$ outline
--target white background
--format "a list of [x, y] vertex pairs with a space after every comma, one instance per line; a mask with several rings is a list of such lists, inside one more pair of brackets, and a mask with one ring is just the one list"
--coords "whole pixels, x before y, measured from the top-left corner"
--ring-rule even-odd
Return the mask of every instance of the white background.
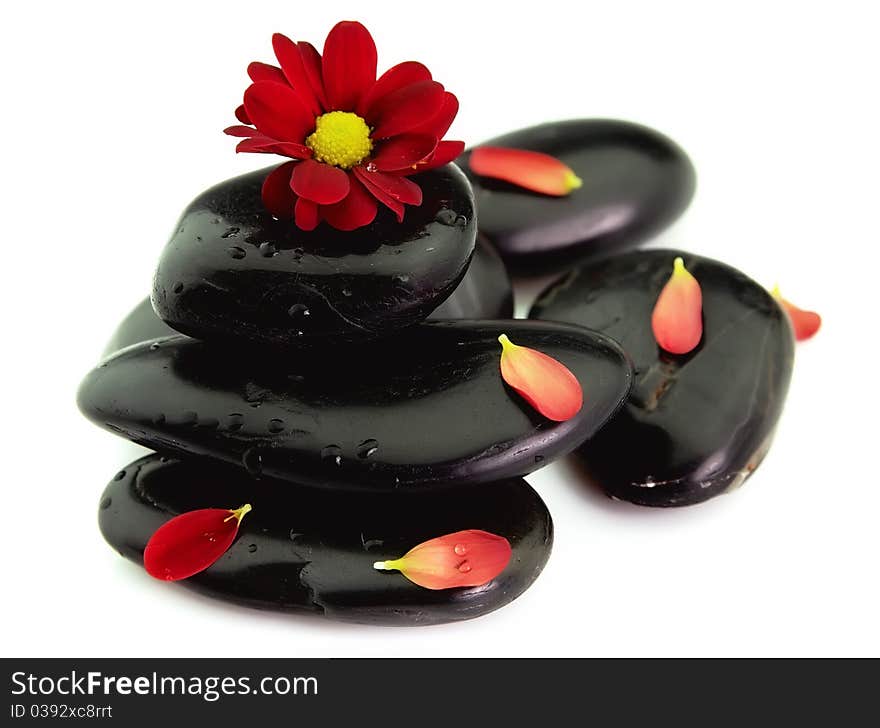
[[[228, 3], [27, 2], [6, 6], [0, 48], [2, 99], [3, 387], [2, 653], [9, 655], [344, 656], [397, 655], [879, 655], [878, 604], [877, 345], [878, 148], [877, 73], [880, 68], [873, 3], [776, 3], [576, 2], [504, 3], [504, 11], [478, 2], [249, 2]], [[108, 479], [140, 451], [85, 422], [73, 406], [76, 388], [122, 316], [147, 293], [158, 256], [181, 208], [201, 189], [267, 163], [267, 157], [233, 154], [234, 141], [222, 134], [247, 83], [245, 68], [250, 60], [272, 61], [270, 37], [275, 30], [320, 45], [332, 24], [345, 18], [364, 20], [378, 42], [381, 69], [405, 59], [420, 59], [462, 102], [452, 136], [472, 143], [532, 123], [566, 117], [607, 116], [641, 121], [671, 135], [691, 154], [699, 173], [699, 190], [687, 215], [656, 242], [722, 258], [769, 286], [778, 280], [790, 300], [823, 313], [824, 327], [814, 341], [799, 346], [792, 387], [773, 449], [755, 476], [740, 491], [699, 506], [673, 510], [644, 509], [607, 500], [562, 461], [528, 477], [556, 518], [555, 549], [543, 575], [521, 598], [496, 613], [468, 623], [425, 628], [374, 628], [238, 609], [151, 579], [104, 544], [96, 525], [97, 500]]]

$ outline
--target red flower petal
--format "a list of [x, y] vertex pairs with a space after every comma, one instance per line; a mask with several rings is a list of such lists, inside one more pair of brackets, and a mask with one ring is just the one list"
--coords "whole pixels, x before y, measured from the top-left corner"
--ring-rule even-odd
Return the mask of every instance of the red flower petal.
[[417, 171], [422, 171], [432, 169], [446, 164], [453, 161], [463, 152], [465, 145], [463, 141], [441, 141], [431, 157], [417, 166]]
[[252, 84], [244, 93], [244, 103], [248, 114], [259, 131], [273, 139], [301, 143], [304, 139], [315, 127], [315, 118], [304, 105], [300, 98], [289, 86], [271, 82], [260, 82]]
[[295, 167], [291, 180], [291, 187], [296, 194], [319, 204], [332, 204], [343, 200], [349, 192], [350, 187], [348, 174], [342, 169], [312, 160], [306, 160]]
[[410, 133], [425, 134], [435, 136], [440, 140], [447, 133], [459, 110], [459, 103], [457, 97], [450, 93], [445, 91], [442, 105], [436, 114], [426, 122], [410, 130]]
[[264, 181], [261, 194], [263, 202], [270, 214], [279, 219], [291, 219], [294, 215], [294, 208], [296, 197], [291, 188], [291, 177], [297, 162], [286, 162], [270, 172]]
[[375, 199], [356, 178], [350, 176], [350, 191], [346, 198], [336, 204], [321, 207], [322, 216], [330, 225], [339, 230], [348, 231], [356, 229], [372, 223], [377, 213], [377, 205]]
[[402, 222], [404, 215], [404, 205], [372, 182], [372, 178], [375, 173], [370, 173], [358, 165], [353, 170], [358, 180], [362, 182], [366, 190], [376, 199], [381, 202], [395, 213], [398, 222]]
[[317, 203], [301, 197], [297, 199], [295, 207], [295, 224], [301, 229], [305, 231], [311, 231], [316, 227], [320, 221], [320, 217]]
[[469, 164], [472, 171], [477, 175], [502, 180], [532, 191], [553, 196], [564, 196], [582, 185], [582, 182], [570, 168], [557, 159], [547, 154], [526, 150], [484, 146], [475, 148], [471, 154]]
[[815, 312], [801, 309], [783, 298], [777, 285], [773, 290], [772, 294], [778, 301], [788, 315], [791, 322], [796, 340], [801, 341], [807, 340], [816, 334], [821, 326], [821, 316]]
[[389, 93], [413, 83], [432, 79], [429, 69], [422, 64], [414, 61], [407, 61], [394, 66], [386, 71], [375, 83], [359, 104], [356, 111], [361, 116], [371, 120], [373, 117], [372, 106]]
[[247, 138], [260, 136], [259, 132], [254, 128], [250, 126], [238, 125], [234, 125], [222, 130], [226, 134], [235, 137], [247, 137]]
[[392, 175], [381, 172], [370, 172], [359, 166], [355, 168], [355, 172], [361, 180], [371, 188], [378, 188], [393, 199], [401, 203], [419, 206], [422, 202], [422, 191], [418, 185], [402, 176]]
[[259, 62], [253, 62], [248, 66], [247, 73], [253, 82], [268, 81], [288, 85], [288, 81], [281, 69], [272, 65]]
[[702, 337], [702, 295], [699, 283], [685, 268], [682, 258], [678, 257], [674, 262], [674, 271], [662, 290], [654, 307], [651, 320], [653, 333], [658, 345], [666, 351], [675, 354], [685, 354], [693, 350], [699, 343]]
[[265, 136], [257, 136], [243, 140], [235, 147], [237, 152], [263, 153], [274, 154], [290, 157], [296, 159], [310, 159], [313, 151], [304, 145], [293, 142], [283, 142], [275, 140]]
[[510, 544], [506, 538], [481, 530], [464, 530], [429, 540], [416, 546], [399, 559], [373, 563], [375, 568], [381, 570], [398, 570], [409, 580], [422, 587], [433, 590], [484, 585], [499, 575], [506, 567], [510, 560], [512, 551]]
[[282, 34], [276, 32], [272, 38], [273, 49], [281, 67], [282, 74], [305, 103], [307, 107], [314, 116], [319, 116], [322, 112], [322, 108], [304, 66], [301, 53], [294, 42]]
[[501, 374], [505, 382], [514, 389], [536, 410], [545, 417], [554, 421], [565, 421], [575, 416], [581, 409], [583, 402], [583, 392], [580, 383], [571, 371], [559, 361], [539, 351], [514, 344], [504, 333], [499, 338], [502, 348], [500, 364]]
[[395, 137], [381, 144], [376, 154], [372, 157], [371, 162], [379, 172], [390, 172], [408, 169], [414, 171], [414, 167], [421, 161], [432, 155], [437, 146], [437, 138], [430, 136], [408, 134]]
[[354, 111], [360, 100], [370, 89], [376, 80], [377, 53], [373, 38], [361, 23], [350, 21], [339, 22], [330, 32], [325, 42], [323, 57], [323, 84], [330, 110]]
[[236, 118], [244, 124], [250, 124], [252, 123], [243, 104], [241, 104], [236, 108], [235, 113]]
[[236, 537], [241, 519], [252, 509], [249, 503], [236, 510], [218, 509], [201, 509], [182, 514], [165, 523], [152, 535], [145, 548], [144, 555], [144, 565], [147, 572], [153, 577], [164, 580], [175, 580], [184, 579], [208, 568], [226, 552]]
[[326, 99], [323, 82], [322, 59], [316, 48], [310, 43], [303, 41], [298, 41], [297, 46], [300, 53], [305, 71], [311, 87], [321, 105], [322, 110], [326, 110], [328, 106]]
[[374, 104], [376, 127], [372, 135], [373, 139], [382, 139], [407, 132], [431, 119], [438, 113], [444, 102], [444, 90], [442, 85], [434, 81], [419, 81], [389, 93]]

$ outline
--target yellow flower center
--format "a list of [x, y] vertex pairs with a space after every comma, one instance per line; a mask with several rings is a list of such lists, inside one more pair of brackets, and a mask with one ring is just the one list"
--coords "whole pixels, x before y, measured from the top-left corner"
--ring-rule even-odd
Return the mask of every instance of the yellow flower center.
[[373, 145], [370, 135], [370, 129], [362, 117], [350, 112], [334, 111], [319, 116], [316, 120], [316, 131], [306, 138], [305, 143], [313, 151], [315, 160], [345, 169], [349, 169], [364, 160], [372, 151]]

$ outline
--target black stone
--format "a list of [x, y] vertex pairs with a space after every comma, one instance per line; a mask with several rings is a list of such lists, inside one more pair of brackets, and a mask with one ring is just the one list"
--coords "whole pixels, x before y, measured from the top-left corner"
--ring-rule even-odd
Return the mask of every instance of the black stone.
[[[499, 256], [485, 240], [479, 240], [472, 261], [464, 277], [450, 297], [427, 318], [431, 320], [460, 319], [500, 319], [513, 317], [513, 294], [509, 277]], [[163, 322], [154, 312], [150, 299], [146, 297], [123, 320], [112, 336], [104, 351], [104, 357], [130, 345], [158, 338], [176, 335], [176, 331]]]
[[[597, 431], [625, 399], [631, 382], [630, 364], [617, 344], [603, 335], [562, 324], [510, 320], [490, 322], [440, 322], [417, 325], [385, 341], [306, 356], [200, 342], [180, 336], [126, 348], [102, 363], [84, 379], [77, 398], [82, 412], [97, 424], [152, 449], [209, 456], [237, 464], [254, 474], [290, 479], [312, 485], [387, 490], [447, 486], [457, 482], [482, 483], [523, 475], [574, 449]], [[585, 404], [578, 416], [559, 424], [544, 419], [502, 382], [499, 369], [499, 334], [508, 333], [514, 342], [540, 350], [568, 365], [585, 387]]]
[[484, 144], [545, 152], [565, 162], [583, 181], [583, 186], [560, 198], [534, 193], [501, 181], [475, 176], [468, 167], [469, 151], [457, 160], [473, 184], [479, 216], [479, 228], [516, 273], [526, 275], [570, 268], [579, 259], [631, 246], [664, 229], [686, 209], [695, 191], [695, 170], [685, 153], [672, 140], [646, 127], [618, 120], [586, 119], [545, 124], [517, 131], [488, 141]]
[[[248, 501], [254, 509], [243, 519], [238, 537], [228, 552], [207, 570], [178, 583], [216, 598], [258, 608], [318, 614], [333, 619], [375, 624], [424, 625], [468, 619], [486, 614], [512, 601], [534, 582], [548, 559], [552, 544], [552, 520], [539, 495], [520, 479], [511, 479], [472, 489], [444, 493], [370, 494], [337, 493], [268, 480], [255, 481], [239, 470], [209, 462], [168, 460], [153, 454], [134, 462], [108, 484], [99, 504], [99, 523], [103, 536], [111, 546], [132, 561], [142, 566], [144, 546], [154, 531], [173, 516], [190, 510], [209, 507], [236, 508]], [[466, 529], [481, 529], [506, 537], [512, 545], [511, 561], [500, 575], [484, 586], [431, 591], [417, 586], [397, 572], [376, 571], [373, 562], [397, 558], [422, 541]]]
[[[600, 330], [619, 341], [633, 360], [636, 372], [634, 385], [623, 409], [579, 452], [592, 475], [611, 496], [647, 506], [682, 506], [700, 502], [739, 486], [757, 467], [768, 450], [786, 395], [792, 370], [794, 343], [788, 318], [767, 290], [734, 268], [714, 260], [673, 250], [648, 250], [612, 257], [578, 268], [542, 293], [529, 316], [573, 323]], [[654, 339], [649, 320], [658, 295], [668, 279], [675, 256], [682, 256], [689, 271], [696, 277], [702, 287], [704, 328], [702, 343], [688, 355], [676, 356], [661, 352]]]
[[412, 177], [422, 189], [424, 201], [420, 207], [408, 207], [402, 225], [383, 207], [372, 224], [351, 232], [340, 232], [323, 223], [314, 232], [302, 232], [292, 222], [275, 220], [264, 209], [259, 192], [268, 168], [223, 182], [203, 193], [187, 207], [163, 253], [154, 280], [152, 299], [158, 315], [171, 327], [184, 334], [206, 340], [250, 340], [262, 344], [303, 345], [375, 338], [423, 320], [451, 294], [465, 273], [474, 249], [476, 229], [473, 195], [466, 178], [454, 164]]

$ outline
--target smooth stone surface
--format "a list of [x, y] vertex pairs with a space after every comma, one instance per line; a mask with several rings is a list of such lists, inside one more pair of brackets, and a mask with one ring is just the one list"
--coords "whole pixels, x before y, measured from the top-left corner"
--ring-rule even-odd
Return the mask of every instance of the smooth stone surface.
[[[530, 317], [576, 323], [602, 331], [620, 342], [633, 360], [636, 372], [634, 385], [625, 406], [580, 452], [592, 476], [611, 496], [647, 506], [682, 506], [700, 502], [739, 486], [757, 467], [768, 450], [787, 392], [792, 371], [794, 343], [788, 317], [765, 289], [739, 271], [720, 262], [676, 250], [648, 250], [616, 256], [581, 267], [547, 289], [533, 306]], [[688, 270], [696, 277], [702, 287], [704, 328], [702, 343], [692, 353], [678, 357], [660, 351], [652, 335], [650, 317], [658, 295], [668, 279], [675, 256], [682, 256]]]
[[[429, 316], [428, 320], [461, 319], [499, 319], [513, 317], [513, 293], [510, 281], [503, 263], [497, 253], [486, 240], [479, 240], [470, 265], [464, 277], [449, 298]], [[150, 299], [146, 297], [122, 321], [105, 348], [102, 356], [107, 356], [127, 346], [158, 338], [176, 335], [176, 331], [163, 322], [154, 312]]]
[[[207, 595], [252, 607], [319, 614], [332, 619], [374, 624], [423, 625], [469, 619], [491, 612], [516, 598], [535, 581], [551, 553], [553, 528], [550, 514], [537, 493], [519, 478], [452, 493], [384, 494], [335, 493], [268, 480], [255, 481], [241, 471], [209, 462], [165, 460], [154, 454], [136, 461], [115, 477], [105, 489], [99, 505], [99, 524], [105, 540], [125, 557], [142, 566], [145, 544], [157, 527], [181, 512], [208, 507], [235, 508], [248, 501], [254, 509], [243, 519], [238, 538], [226, 554], [205, 571], [178, 583]], [[432, 591], [416, 586], [399, 573], [376, 571], [372, 563], [401, 556], [419, 542], [472, 527], [507, 537], [512, 547], [511, 561], [499, 576], [483, 586]]]
[[351, 232], [340, 232], [323, 223], [313, 232], [302, 232], [291, 222], [272, 219], [261, 203], [260, 188], [269, 169], [259, 170], [224, 182], [204, 192], [187, 207], [161, 257], [151, 297], [157, 313], [172, 328], [187, 335], [206, 340], [250, 340], [258, 343], [305, 346], [311, 344], [375, 338], [423, 320], [451, 294], [465, 273], [474, 249], [476, 230], [473, 195], [466, 178], [454, 164], [412, 177], [423, 190], [423, 205], [408, 207], [402, 224], [383, 206], [373, 224]]
[[667, 227], [685, 210], [693, 196], [696, 183], [695, 169], [683, 150], [671, 140], [652, 129], [625, 121], [598, 119], [583, 119], [549, 123], [521, 130], [490, 140], [484, 144], [537, 151], [552, 155], [567, 164], [583, 180], [583, 186], [560, 198], [533, 193], [505, 182], [473, 175], [468, 168], [469, 151], [457, 160], [473, 184], [479, 216], [479, 228], [517, 274], [528, 275], [566, 269], [581, 259], [637, 244]]
[[[179, 336], [129, 347], [103, 362], [84, 379], [77, 398], [81, 410], [93, 422], [152, 449], [209, 456], [231, 462], [257, 475], [286, 478], [312, 485], [387, 490], [483, 483], [525, 474], [569, 452], [593, 435], [623, 402], [632, 381], [630, 364], [616, 343], [600, 334], [562, 324], [510, 320], [493, 322], [439, 322], [415, 326], [383, 342], [340, 349], [318, 356], [280, 356], [276, 351], [214, 345]], [[501, 332], [517, 343], [541, 350], [566, 364], [583, 384], [586, 404], [574, 418], [558, 424], [545, 419], [502, 382], [499, 369]]]

